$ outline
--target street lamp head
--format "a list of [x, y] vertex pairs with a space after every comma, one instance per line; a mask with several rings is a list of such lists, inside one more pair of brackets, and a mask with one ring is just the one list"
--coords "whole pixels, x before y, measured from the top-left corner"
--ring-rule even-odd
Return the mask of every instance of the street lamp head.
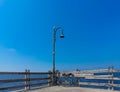
[[61, 32], [60, 38], [64, 38], [64, 35], [62, 30], [62, 34]]

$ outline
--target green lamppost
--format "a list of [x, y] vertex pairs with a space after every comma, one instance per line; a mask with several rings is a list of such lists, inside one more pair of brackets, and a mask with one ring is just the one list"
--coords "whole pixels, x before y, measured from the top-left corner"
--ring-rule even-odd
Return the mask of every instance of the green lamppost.
[[64, 34], [63, 31], [64, 31], [62, 27], [53, 27], [53, 50], [52, 54], [53, 58], [52, 65], [53, 63], [52, 70], [53, 74], [52, 79], [52, 84], [55, 85], [56, 85], [56, 80], [55, 67], [55, 59], [56, 51], [55, 53], [56, 43], [56, 34], [58, 30], [62, 32], [61, 33], [60, 38], [64, 38]]

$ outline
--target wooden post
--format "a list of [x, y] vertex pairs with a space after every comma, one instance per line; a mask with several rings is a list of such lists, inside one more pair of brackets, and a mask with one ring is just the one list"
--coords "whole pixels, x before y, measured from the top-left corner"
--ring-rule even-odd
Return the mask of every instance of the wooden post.
[[28, 90], [30, 90], [30, 70], [28, 70], [28, 76], [27, 74], [28, 78]]
[[112, 66], [112, 90], [114, 90], [114, 66]]
[[48, 77], [51, 79], [48, 79], [48, 86], [52, 86], [52, 72], [50, 71], [48, 71]]
[[59, 70], [58, 75], [58, 85], [61, 85], [61, 80], [60, 82], [61, 74]]
[[29, 90], [30, 88], [30, 70], [27, 70], [26, 68], [25, 73], [25, 80], [26, 78], [25, 85], [25, 90]]
[[80, 78], [78, 77], [76, 77], [77, 81], [76, 82], [77, 86], [79, 86]]
[[108, 67], [108, 90], [110, 90], [110, 67]]
[[59, 77], [60, 73], [59, 70], [56, 70], [56, 85], [60, 84], [59, 83]]
[[25, 71], [25, 80], [26, 78], [25, 83], [25, 90], [27, 90], [27, 78], [28, 80], [27, 72], [27, 68]]

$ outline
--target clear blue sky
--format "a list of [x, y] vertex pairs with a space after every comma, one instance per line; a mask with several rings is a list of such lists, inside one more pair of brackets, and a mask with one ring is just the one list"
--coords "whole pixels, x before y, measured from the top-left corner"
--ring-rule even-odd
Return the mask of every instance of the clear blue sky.
[[52, 26], [62, 26], [64, 29], [65, 39], [60, 39], [59, 36], [60, 32], [57, 33], [56, 54], [56, 65], [57, 69], [62, 70], [72, 70], [77, 68], [82, 69], [89, 69], [104, 68], [110, 65], [114, 65], [116, 68], [120, 68], [120, 0], [0, 0], [0, 71], [24, 71], [26, 68], [32, 71], [47, 71], [52, 69], [52, 41], [53, 33]]

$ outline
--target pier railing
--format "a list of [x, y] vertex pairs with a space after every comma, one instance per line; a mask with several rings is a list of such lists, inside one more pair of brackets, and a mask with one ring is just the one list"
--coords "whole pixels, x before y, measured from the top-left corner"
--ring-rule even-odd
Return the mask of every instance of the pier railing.
[[33, 88], [46, 86], [50, 86], [52, 81], [52, 72], [30, 72], [30, 70], [25, 70], [25, 72], [0, 72], [0, 90], [28, 90]]
[[[62, 72], [56, 71], [56, 76], [55, 81], [57, 85], [65, 86], [69, 86], [86, 87], [99, 88], [103, 88], [111, 90], [116, 90], [116, 88], [119, 88], [120, 91], [120, 74], [120, 73], [118, 70], [117, 72], [119, 75], [116, 75], [116, 69], [115, 71], [114, 68], [115, 67], [110, 67], [106, 70], [107, 69], [101, 70], [91, 70], [85, 71], [67, 72]], [[25, 72], [0, 72], [0, 91], [7, 90], [9, 90], [6, 92], [13, 90], [29, 90], [35, 88], [39, 88], [44, 87], [53, 86], [52, 78], [53, 76], [52, 72], [30, 72], [30, 70], [25, 70]]]
[[114, 67], [108, 67], [108, 69], [98, 70], [89, 70], [85, 71], [81, 70], [82, 71], [65, 72], [60, 73], [58, 83], [59, 81], [59, 85], [68, 86], [75, 86], [95, 88], [100, 88], [112, 90], [117, 90], [119, 89], [120, 91], [120, 76], [119, 72], [117, 72], [119, 75], [116, 74], [116, 70], [114, 70]]

